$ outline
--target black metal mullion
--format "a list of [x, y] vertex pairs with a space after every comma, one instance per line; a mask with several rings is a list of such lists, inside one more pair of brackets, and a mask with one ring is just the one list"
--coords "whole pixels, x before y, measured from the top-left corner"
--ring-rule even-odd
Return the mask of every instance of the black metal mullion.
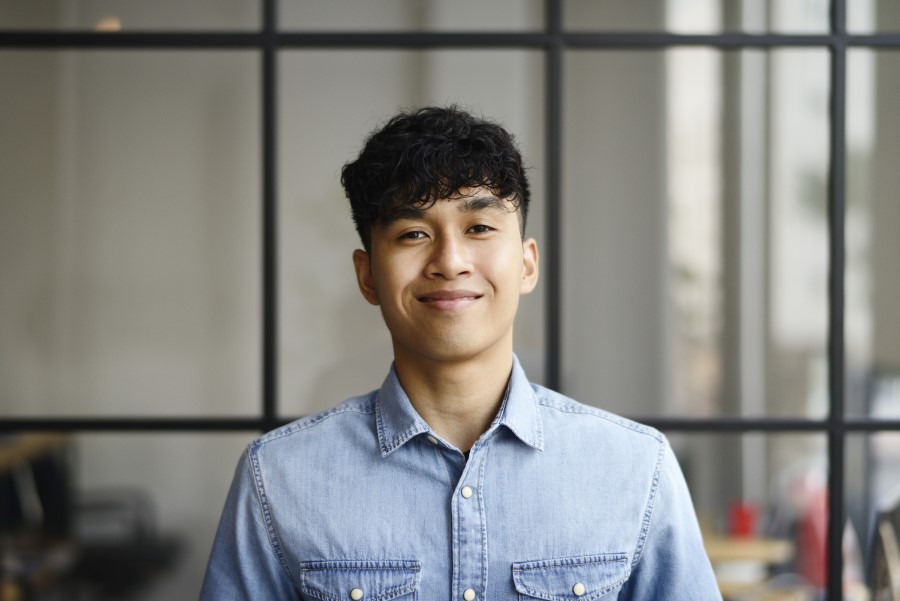
[[416, 49], [451, 48], [544, 48], [553, 42], [553, 36], [539, 32], [513, 32], [503, 31], [495, 32], [485, 31], [483, 32], [330, 32], [326, 33], [314, 32], [287, 32], [279, 34], [278, 39], [279, 45], [283, 47], [306, 48], [393, 48]]
[[198, 48], [221, 49], [255, 49], [263, 44], [264, 34], [253, 32], [115, 32], [105, 33], [86, 31], [0, 31], [0, 48], [108, 49], [187, 49]]
[[563, 48], [562, 35], [562, 11], [561, 0], [546, 0], [545, 23], [547, 33], [551, 40], [546, 50], [545, 75], [545, 150], [546, 171], [545, 232], [547, 252], [543, 258], [546, 276], [545, 301], [545, 384], [557, 390], [561, 390], [562, 340], [562, 279], [561, 274], [562, 204], [562, 93]]
[[684, 46], [697, 46], [738, 49], [751, 48], [793, 47], [820, 47], [835, 43], [836, 36], [828, 34], [810, 34], [806, 35], [729, 33], [707, 34], [690, 34], [655, 32], [601, 32], [566, 33], [563, 38], [567, 46], [575, 48], [632, 48], [661, 49]]
[[830, 402], [828, 448], [829, 463], [828, 480], [827, 588], [827, 598], [836, 601], [843, 598], [843, 537], [845, 517], [844, 483], [846, 434], [844, 393], [845, 377], [844, 337], [845, 203], [845, 175], [846, 163], [845, 140], [846, 106], [846, 17], [844, 0], [831, 0], [831, 28], [835, 39], [831, 46], [831, 88], [829, 144], [830, 148], [830, 165], [828, 177], [829, 243], [829, 274], [828, 381]]
[[665, 431], [690, 432], [735, 433], [742, 434], [754, 432], [770, 432], [825, 433], [829, 431], [830, 425], [827, 420], [799, 418], [733, 417], [705, 418], [707, 419], [664, 417], [630, 416], [634, 421]]
[[543, 48], [551, 42], [547, 34], [539, 32], [292, 32], [280, 32], [268, 27], [266, 19], [276, 18], [276, 7], [269, 7], [269, 0], [264, 1], [264, 24], [261, 32], [211, 32], [197, 31], [175, 32], [142, 32], [138, 31], [105, 33], [89, 31], [32, 31], [0, 30], [0, 47], [37, 48], [261, 48], [271, 44], [278, 48], [409, 48]]
[[194, 431], [198, 432], [209, 431], [258, 431], [264, 429], [267, 425], [266, 421], [259, 417], [141, 417], [137, 418], [121, 417], [60, 417], [26, 418], [7, 418], [0, 421], [0, 432], [10, 433], [19, 432], [113, 432], [117, 431], [176, 432]]
[[551, 31], [553, 7], [559, 0], [547, 0], [547, 32], [282, 32], [263, 30], [259, 32], [202, 32], [125, 32], [103, 33], [87, 31], [34, 31], [0, 30], [0, 48], [37, 49], [65, 48], [82, 49], [258, 49], [273, 45], [277, 49], [295, 48], [345, 49], [350, 48], [413, 49], [458, 48], [503, 48], [548, 49], [561, 44], [565, 48], [590, 49], [662, 49], [674, 47], [696, 46], [729, 49], [794, 47], [833, 47], [837, 45], [880, 48], [900, 48], [900, 33], [883, 33], [871, 35], [824, 34], [812, 35], [724, 33], [720, 34], [686, 34], [643, 32], [616, 32], [600, 31], [568, 33], [558, 29]]
[[[0, 419], [0, 432], [101, 431], [124, 430], [130, 431], [143, 430], [201, 431], [210, 430], [229, 430], [238, 431], [270, 429], [303, 416], [297, 415], [277, 417], [273, 420], [267, 420], [262, 417], [142, 416], [127, 417], [122, 416], [72, 417], [33, 416], [13, 417]], [[677, 432], [720, 432], [724, 433], [777, 432], [815, 433], [826, 434], [840, 430], [845, 433], [865, 433], [891, 431], [900, 431], [900, 419], [882, 420], [867, 418], [847, 419], [843, 425], [834, 425], [827, 419], [747, 417], [691, 418], [628, 416], [637, 421], [664, 431]]]
[[847, 34], [842, 37], [847, 46], [854, 47], [885, 48], [896, 48], [900, 47], [900, 33], [880, 33], [869, 35], [855, 35]]
[[263, 10], [262, 85], [262, 215], [263, 289], [262, 302], [263, 306], [262, 401], [262, 430], [268, 430], [276, 426], [278, 397], [278, 265], [277, 178], [277, 11], [277, 0], [264, 0]]

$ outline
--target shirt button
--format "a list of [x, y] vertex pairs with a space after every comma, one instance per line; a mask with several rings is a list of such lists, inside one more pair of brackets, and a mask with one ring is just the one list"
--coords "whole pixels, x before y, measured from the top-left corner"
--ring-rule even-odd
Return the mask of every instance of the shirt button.
[[574, 585], [572, 590], [573, 590], [574, 595], [579, 597], [585, 594], [586, 590], [584, 584], [579, 582]]
[[350, 591], [350, 598], [354, 601], [360, 601], [363, 597], [364, 594], [361, 588], [355, 588]]
[[469, 588], [464, 591], [463, 595], [463, 599], [466, 601], [474, 601], [476, 597], [476, 593], [474, 589]]
[[427, 438], [432, 444], [436, 445], [438, 444], [438, 440], [433, 436], [431, 435], [427, 435]]
[[472, 497], [473, 495], [473, 490], [472, 488], [468, 486], [464, 486], [461, 490], [461, 494], [463, 498], [468, 499]]

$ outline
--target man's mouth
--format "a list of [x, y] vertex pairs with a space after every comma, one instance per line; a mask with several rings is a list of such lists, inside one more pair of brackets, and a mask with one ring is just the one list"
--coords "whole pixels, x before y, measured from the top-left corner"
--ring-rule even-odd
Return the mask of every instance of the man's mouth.
[[442, 290], [425, 293], [417, 297], [418, 300], [431, 308], [447, 311], [462, 308], [480, 299], [483, 295], [477, 292], [469, 290]]

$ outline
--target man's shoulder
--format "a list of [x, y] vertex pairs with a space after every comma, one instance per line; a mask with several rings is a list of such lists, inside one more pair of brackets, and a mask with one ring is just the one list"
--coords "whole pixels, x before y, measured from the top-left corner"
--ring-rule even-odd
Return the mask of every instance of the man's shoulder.
[[368, 423], [369, 417], [374, 413], [377, 394], [377, 389], [367, 394], [349, 398], [332, 408], [302, 417], [264, 434], [253, 441], [250, 446], [257, 448], [270, 446], [306, 435], [333, 435], [332, 429], [338, 430], [346, 428], [348, 420]]
[[536, 384], [532, 384], [536, 401], [544, 410], [545, 418], [554, 419], [568, 427], [586, 429], [592, 434], [601, 434], [625, 437], [634, 440], [644, 440], [648, 442], [664, 443], [665, 439], [662, 433], [654, 428], [597, 407], [585, 404], [556, 391]]

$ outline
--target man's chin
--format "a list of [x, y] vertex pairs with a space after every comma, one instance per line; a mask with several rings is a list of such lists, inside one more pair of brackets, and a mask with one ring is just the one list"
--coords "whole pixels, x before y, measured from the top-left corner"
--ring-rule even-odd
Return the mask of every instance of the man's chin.
[[[482, 360], [487, 356], [503, 350], [499, 345], [491, 345], [479, 344], [475, 341], [443, 338], [425, 347], [409, 348], [398, 348], [395, 344], [395, 356], [412, 358], [417, 357], [422, 360], [435, 363], [443, 363], [448, 364]], [[512, 352], [511, 347], [508, 352]]]

